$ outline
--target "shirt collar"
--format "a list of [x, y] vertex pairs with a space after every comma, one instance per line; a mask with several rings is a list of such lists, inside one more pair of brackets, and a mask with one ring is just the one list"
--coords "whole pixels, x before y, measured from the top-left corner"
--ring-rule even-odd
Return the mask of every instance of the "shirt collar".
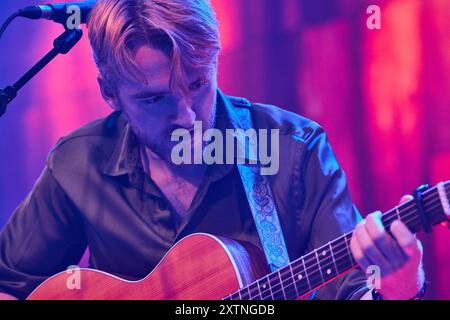
[[122, 127], [120, 136], [115, 148], [109, 159], [106, 164], [104, 169], [104, 173], [111, 176], [118, 176], [126, 174], [131, 174], [133, 167], [135, 167], [139, 159], [139, 155], [138, 142], [129, 125], [125, 120], [118, 122]]
[[[245, 131], [254, 128], [250, 111], [250, 107], [237, 107], [233, 105], [232, 101], [219, 90], [218, 93], [217, 103], [218, 105], [218, 118], [222, 116], [224, 121], [224, 125], [219, 126], [220, 130], [225, 131], [225, 129], [241, 129]], [[253, 161], [253, 163], [259, 164], [258, 149], [256, 145], [255, 148], [248, 148], [245, 143], [245, 137], [241, 135], [235, 136], [237, 143], [245, 147], [245, 151], [244, 158], [246, 162]], [[237, 155], [238, 154], [234, 153], [235, 163], [237, 163]]]
[[[104, 172], [106, 175], [113, 176], [129, 175], [131, 180], [139, 184], [143, 183], [143, 172], [140, 157], [138, 140], [131, 129], [129, 125], [125, 120], [121, 114], [118, 118], [119, 126], [121, 126], [121, 133], [115, 148], [105, 165]], [[223, 132], [227, 129], [241, 129], [246, 130], [253, 127], [250, 113], [248, 108], [242, 108], [233, 106], [232, 102], [218, 89], [217, 98], [217, 108], [216, 127]], [[218, 165], [219, 171], [214, 170], [215, 174], [213, 175], [214, 181], [230, 171], [230, 165]], [[247, 148], [245, 155], [246, 161], [253, 160], [258, 162], [258, 157]], [[244, 141], [238, 141], [238, 143], [244, 143]]]

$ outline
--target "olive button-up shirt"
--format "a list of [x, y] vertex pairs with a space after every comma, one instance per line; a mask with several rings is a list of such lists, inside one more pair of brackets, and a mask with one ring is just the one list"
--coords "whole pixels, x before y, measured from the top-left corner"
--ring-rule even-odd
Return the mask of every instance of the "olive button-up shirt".
[[[27, 198], [16, 210], [0, 234], [0, 290], [22, 299], [27, 297], [33, 289], [50, 276], [78, 263], [88, 246], [90, 254], [90, 267], [128, 278], [138, 279], [146, 276], [177, 241], [192, 233], [207, 233], [261, 245], [236, 165], [210, 165], [185, 219], [178, 228], [175, 222], [175, 211], [156, 184], [144, 172], [141, 164], [138, 140], [119, 111], [109, 116], [89, 124], [61, 139], [49, 155], [46, 167]], [[279, 172], [269, 178], [289, 255], [292, 260], [354, 228], [360, 217], [353, 205], [347, 186], [344, 174], [338, 164], [324, 132], [315, 122], [273, 106], [249, 103], [246, 99], [228, 97], [218, 90], [217, 105], [217, 128], [221, 130], [251, 127], [257, 129], [280, 129]], [[359, 299], [367, 290], [364, 273], [357, 269], [320, 289], [315, 297], [321, 299]]]

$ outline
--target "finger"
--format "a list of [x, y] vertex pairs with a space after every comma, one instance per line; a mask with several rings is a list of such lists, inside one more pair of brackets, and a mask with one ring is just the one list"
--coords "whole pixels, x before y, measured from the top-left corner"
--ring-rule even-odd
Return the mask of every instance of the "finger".
[[401, 198], [400, 203], [401, 204], [403, 204], [409, 201], [414, 199], [415, 198], [411, 195], [405, 195]]
[[365, 258], [364, 254], [360, 246], [359, 245], [355, 235], [354, 233], [353, 236], [350, 242], [350, 248], [352, 253], [355, 260], [364, 271], [371, 265], [371, 262]]
[[392, 223], [391, 228], [391, 232], [394, 237], [399, 245], [406, 255], [410, 258], [414, 258], [421, 257], [422, 251], [422, 247], [420, 241], [418, 241], [414, 234], [410, 231], [404, 223], [398, 220], [397, 220]]
[[401, 266], [406, 262], [407, 258], [403, 251], [392, 237], [385, 229], [381, 221], [382, 212], [376, 212], [369, 215], [366, 219], [366, 228], [370, 236], [374, 243], [386, 260], [389, 263], [395, 268]]
[[367, 230], [366, 224], [365, 220], [356, 227], [355, 232], [356, 239], [363, 252], [364, 257], [369, 260], [372, 265], [376, 265], [380, 267], [385, 272], [390, 272], [390, 265], [386, 258], [382, 254], [373, 241], [370, 236]]

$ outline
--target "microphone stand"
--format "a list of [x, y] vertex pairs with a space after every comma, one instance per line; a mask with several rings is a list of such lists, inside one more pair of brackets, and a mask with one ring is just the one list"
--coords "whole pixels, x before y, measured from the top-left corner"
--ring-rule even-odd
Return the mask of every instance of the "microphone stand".
[[59, 54], [67, 54], [78, 42], [81, 38], [83, 34], [82, 30], [79, 27], [74, 29], [68, 29], [53, 41], [53, 49], [49, 52], [12, 86], [8, 86], [2, 90], [0, 90], [0, 119], [5, 114], [9, 103], [17, 96], [18, 91], [49, 63]]

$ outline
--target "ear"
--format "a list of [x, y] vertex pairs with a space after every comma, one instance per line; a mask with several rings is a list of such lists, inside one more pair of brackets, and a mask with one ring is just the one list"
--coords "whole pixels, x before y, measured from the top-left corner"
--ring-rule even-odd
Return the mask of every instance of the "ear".
[[120, 104], [117, 102], [119, 101], [117, 96], [112, 83], [107, 81], [100, 73], [97, 77], [97, 79], [100, 89], [103, 98], [111, 108], [117, 111], [121, 111]]

